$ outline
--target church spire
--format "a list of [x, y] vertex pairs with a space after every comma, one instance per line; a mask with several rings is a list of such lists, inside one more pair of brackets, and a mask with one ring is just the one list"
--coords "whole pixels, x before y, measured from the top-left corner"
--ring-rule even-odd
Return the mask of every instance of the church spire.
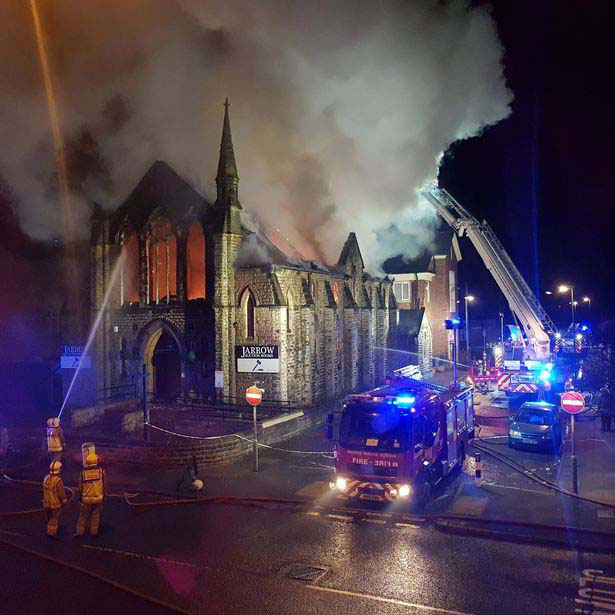
[[224, 104], [225, 110], [218, 168], [216, 179], [217, 189], [217, 204], [222, 205], [233, 205], [241, 207], [238, 200], [238, 184], [239, 180], [235, 158], [232, 140], [229, 116], [229, 103], [227, 97]]

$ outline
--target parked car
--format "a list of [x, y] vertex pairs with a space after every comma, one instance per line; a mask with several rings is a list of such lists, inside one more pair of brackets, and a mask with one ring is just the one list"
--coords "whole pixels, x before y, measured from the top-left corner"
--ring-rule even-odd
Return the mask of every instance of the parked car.
[[520, 448], [538, 450], [558, 451], [562, 442], [562, 424], [558, 407], [546, 402], [524, 402], [515, 414], [511, 416], [508, 435], [508, 445], [512, 448]]

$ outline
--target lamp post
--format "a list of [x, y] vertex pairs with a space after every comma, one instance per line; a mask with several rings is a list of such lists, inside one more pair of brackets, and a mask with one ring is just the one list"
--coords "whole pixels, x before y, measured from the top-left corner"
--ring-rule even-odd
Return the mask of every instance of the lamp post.
[[500, 319], [501, 339], [501, 343], [503, 346], [504, 338], [504, 313], [500, 312], [499, 315]]
[[588, 309], [588, 336], [587, 334], [588, 345], [591, 349], [592, 342], [593, 332], [591, 312], [591, 305], [592, 299], [588, 296], [583, 296], [583, 303], [587, 303]]
[[470, 295], [466, 295], [464, 298], [465, 308], [465, 321], [466, 343], [466, 363], [469, 368], [470, 362], [470, 348], [469, 341], [470, 343], [469, 332], [469, 315], [468, 304], [474, 300], [474, 296]]
[[563, 293], [570, 292], [570, 299], [572, 314], [572, 323], [573, 331], [577, 330], [576, 329], [575, 318], [575, 309], [574, 292], [574, 288], [570, 286], [564, 285], [560, 285], [558, 288], [558, 292]]

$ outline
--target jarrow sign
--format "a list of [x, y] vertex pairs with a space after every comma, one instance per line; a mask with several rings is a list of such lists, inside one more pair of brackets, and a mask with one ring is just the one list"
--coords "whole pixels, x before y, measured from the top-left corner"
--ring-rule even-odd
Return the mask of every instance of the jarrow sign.
[[239, 345], [235, 347], [235, 353], [238, 373], [279, 373], [279, 353], [277, 345]]

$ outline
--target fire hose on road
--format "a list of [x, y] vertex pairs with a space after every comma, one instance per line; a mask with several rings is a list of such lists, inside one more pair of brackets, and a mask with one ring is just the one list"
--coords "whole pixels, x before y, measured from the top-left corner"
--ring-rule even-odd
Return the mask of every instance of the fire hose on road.
[[[529, 479], [549, 489], [578, 500], [609, 508], [615, 508], [615, 504], [604, 502], [576, 494], [543, 477], [534, 471], [524, 466], [512, 458], [493, 448], [484, 444], [479, 444], [473, 441], [473, 446], [478, 450], [490, 456], [518, 472], [522, 474]], [[481, 442], [489, 444], [485, 439], [480, 436], [480, 427], [479, 425], [477, 437]]]

